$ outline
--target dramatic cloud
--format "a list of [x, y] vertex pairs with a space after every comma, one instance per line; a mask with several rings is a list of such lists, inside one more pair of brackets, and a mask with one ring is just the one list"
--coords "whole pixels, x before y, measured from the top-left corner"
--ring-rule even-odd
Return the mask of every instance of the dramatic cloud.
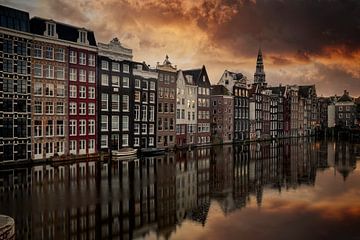
[[224, 69], [243, 72], [251, 80], [254, 71], [257, 51], [260, 45], [264, 54], [267, 79], [272, 84], [295, 84], [316, 83], [320, 94], [339, 94], [351, 85], [350, 94], [360, 95], [360, 2], [356, 0], [301, 0], [297, 1], [287, 0], [201, 0], [197, 1], [187, 0], [100, 0], [96, 1], [84, 0], [5, 0], [4, 4], [30, 11], [32, 16], [36, 15], [50, 18], [89, 28], [95, 31], [97, 40], [103, 42], [107, 42], [116, 36], [127, 46], [133, 48], [135, 60], [146, 61], [152, 65], [163, 60], [166, 53], [170, 56], [170, 60], [180, 68], [192, 68], [206, 65], [212, 82], [216, 84]]

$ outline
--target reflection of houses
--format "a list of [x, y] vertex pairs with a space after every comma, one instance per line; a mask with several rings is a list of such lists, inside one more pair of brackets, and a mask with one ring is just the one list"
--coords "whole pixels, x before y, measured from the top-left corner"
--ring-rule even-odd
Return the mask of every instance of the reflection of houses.
[[335, 145], [335, 168], [343, 177], [344, 181], [345, 181], [351, 172], [355, 170], [356, 166], [356, 158], [354, 150], [354, 145], [347, 144], [343, 142], [337, 142]]
[[196, 161], [194, 155], [194, 151], [178, 151], [176, 157], [176, 201], [177, 223], [181, 223], [187, 215], [187, 212], [197, 207], [197, 170]]

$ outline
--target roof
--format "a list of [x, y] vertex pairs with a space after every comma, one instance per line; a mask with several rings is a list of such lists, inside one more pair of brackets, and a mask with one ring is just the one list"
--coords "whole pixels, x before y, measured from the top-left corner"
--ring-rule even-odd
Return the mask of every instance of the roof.
[[[180, 70], [178, 71], [177, 72], [178, 76], [177, 77], [178, 79], [179, 75], [183, 75], [182, 76], [184, 80], [187, 85], [194, 85], [195, 87], [196, 83], [195, 85], [195, 81], [194, 79], [191, 83], [188, 78], [187, 79], [184, 73], [184, 71]], [[189, 73], [188, 75], [190, 75]]]
[[305, 86], [299, 86], [299, 95], [305, 98], [307, 98], [311, 97], [310, 94], [311, 94], [311, 90], [315, 90], [315, 85], [307, 85]]
[[12, 29], [24, 32], [29, 32], [29, 13], [24, 11], [0, 5], [0, 26], [3, 27]]
[[46, 22], [52, 22], [56, 23], [56, 32], [58, 36], [58, 39], [64, 40], [77, 43], [77, 39], [79, 38], [79, 30], [83, 30], [87, 32], [87, 38], [90, 46], [96, 46], [96, 42], [94, 32], [90, 30], [85, 29], [85, 28], [78, 27], [55, 21], [50, 19], [46, 19], [38, 17], [35, 17], [30, 20], [30, 32], [34, 34], [41, 35], [43, 35], [46, 29]]
[[225, 86], [221, 85], [212, 85], [211, 88], [211, 95], [222, 95], [231, 96], [231, 94]]
[[268, 87], [267, 89], [271, 90], [273, 94], [282, 95], [285, 93], [286, 89], [286, 87], [284, 86], [280, 86], [276, 87]]
[[[203, 64], [202, 68], [196, 69], [187, 70], [183, 70], [183, 72], [184, 76], [189, 75], [191, 75], [193, 79], [195, 84], [198, 86], [202, 86], [206, 85], [209, 86], [211, 85], [207, 74], [205, 66]], [[202, 76], [205, 76], [205, 82], [201, 80]]]
[[343, 95], [336, 101], [339, 102], [351, 102], [354, 100], [349, 96], [349, 92], [348, 92], [345, 90]]

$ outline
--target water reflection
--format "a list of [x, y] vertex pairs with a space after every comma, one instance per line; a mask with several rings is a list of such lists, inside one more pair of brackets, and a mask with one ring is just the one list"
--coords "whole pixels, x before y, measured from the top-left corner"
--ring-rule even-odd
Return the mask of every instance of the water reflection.
[[[232, 218], [230, 215], [240, 216], [240, 209], [253, 209], [254, 205], [264, 213], [268, 211], [278, 211], [290, 208], [289, 202], [295, 204], [301, 197], [312, 199], [309, 193], [318, 191], [317, 186], [339, 175], [343, 185], [351, 175], [358, 176], [356, 170], [356, 159], [360, 149], [358, 145], [342, 142], [314, 142], [310, 139], [294, 139], [285, 141], [261, 143], [234, 146], [230, 145], [196, 149], [192, 151], [180, 151], [162, 156], [150, 157], [107, 163], [93, 162], [45, 165], [16, 169], [0, 170], [0, 212], [16, 218], [17, 239], [100, 239], [117, 238], [130, 239], [142, 237], [157, 238], [197, 238], [193, 230], [201, 231], [200, 239], [211, 231], [212, 221], [217, 221], [218, 226]], [[246, 219], [255, 223], [266, 216], [259, 212]], [[338, 194], [330, 185], [324, 190], [323, 196]], [[235, 237], [219, 230], [214, 238]], [[226, 216], [220, 221], [218, 213], [211, 213], [217, 209]], [[302, 192], [301, 186], [306, 186], [306, 192]], [[280, 197], [271, 198], [276, 192]], [[360, 183], [356, 188], [359, 195]], [[320, 181], [316, 178], [320, 173]], [[268, 195], [270, 200], [264, 200]]]

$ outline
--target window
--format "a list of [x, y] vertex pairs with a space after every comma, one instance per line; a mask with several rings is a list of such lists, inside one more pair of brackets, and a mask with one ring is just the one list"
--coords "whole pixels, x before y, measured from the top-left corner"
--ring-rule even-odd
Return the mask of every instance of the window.
[[129, 129], [129, 117], [127, 116], [123, 116], [122, 119], [122, 130], [124, 131], [128, 131]]
[[80, 102], [79, 105], [79, 115], [86, 115], [86, 103], [82, 102]]
[[80, 86], [79, 93], [79, 98], [84, 98], [82, 99], [86, 98], [86, 86]]
[[87, 70], [81, 69], [79, 71], [79, 81], [82, 82], [86, 82], [86, 71]]
[[53, 120], [49, 120], [47, 121], [46, 130], [46, 136], [53, 136], [54, 134], [54, 127]]
[[88, 32], [79, 30], [79, 42], [82, 43], [86, 43], [87, 39], [87, 33]]
[[140, 120], [140, 106], [139, 105], [135, 105], [135, 119], [133, 120], [138, 121]]
[[27, 74], [27, 62], [22, 60], [18, 60], [17, 63], [17, 73], [20, 74]]
[[70, 81], [77, 81], [77, 69], [71, 68], [70, 69]]
[[42, 77], [43, 73], [43, 69], [42, 64], [36, 63], [34, 65], [34, 76], [37, 77]]
[[42, 126], [43, 128], [42, 121], [40, 120], [35, 120], [34, 123], [34, 137], [42, 137]]
[[53, 154], [54, 150], [54, 143], [52, 142], [46, 142], [45, 144], [45, 148], [46, 154]]
[[149, 146], [153, 146], [154, 144], [154, 137], [149, 137]]
[[18, 55], [27, 56], [27, 44], [26, 42], [22, 42], [18, 41], [17, 44], [17, 49], [16, 51]]
[[123, 64], [123, 72], [125, 73], [129, 73], [129, 65], [127, 64]]
[[106, 135], [101, 135], [101, 148], [107, 148], [108, 146], [108, 136]]
[[95, 150], [95, 139], [91, 139], [90, 138], [88, 147], [89, 153], [93, 153]]
[[46, 84], [45, 87], [46, 85], [45, 90], [45, 96], [52, 97], [54, 96], [54, 84]]
[[142, 105], [141, 107], [142, 111], [142, 121], [147, 121], [147, 106], [146, 105]]
[[143, 80], [142, 83], [142, 89], [147, 90], [148, 90], [148, 81]]
[[57, 152], [57, 153], [62, 154], [64, 153], [64, 142], [56, 142], [56, 148], [55, 148]]
[[101, 131], [108, 131], [108, 116], [106, 115], [101, 115]]
[[129, 96], [127, 95], [123, 95], [122, 107], [122, 111], [128, 112], [129, 110]]
[[66, 61], [65, 60], [65, 50], [62, 48], [57, 48], [55, 51], [55, 60], [62, 62]]
[[54, 59], [54, 48], [52, 47], [46, 47], [45, 50], [45, 58], [48, 59], [52, 59], [50, 60]]
[[116, 72], [120, 72], [120, 64], [115, 62], [112, 62], [112, 71]]
[[72, 136], [76, 136], [77, 134], [77, 124], [76, 120], [70, 120], [69, 123], [69, 135]]
[[135, 91], [134, 98], [135, 102], [140, 102], [141, 98], [140, 93], [140, 91]]
[[64, 102], [57, 102], [56, 105], [56, 113], [62, 115], [65, 113], [64, 106]]
[[52, 79], [54, 78], [54, 66], [50, 65], [46, 65], [45, 68], [45, 78]]
[[82, 65], [86, 65], [86, 54], [87, 53], [81, 52], [79, 54], [79, 64]]
[[37, 58], [42, 58], [42, 46], [40, 45], [34, 45], [34, 57]]
[[95, 135], [95, 120], [89, 120], [88, 123], [88, 134], [91, 135]]
[[35, 143], [34, 146], [34, 154], [37, 155], [42, 155], [42, 143]]
[[101, 96], [101, 110], [107, 111], [108, 109], [108, 94], [102, 93]]
[[77, 141], [75, 140], [71, 140], [69, 145], [70, 153], [72, 154], [76, 154], [77, 145]]
[[75, 64], [77, 64], [77, 52], [73, 51], [70, 51], [70, 63]]
[[55, 36], [56, 26], [54, 23], [46, 23], [46, 35], [49, 36], [53, 37]]
[[88, 106], [88, 114], [91, 115], [95, 115], [95, 104], [93, 103], [89, 103]]
[[124, 87], [128, 88], [129, 86], [129, 78], [127, 77], [123, 77], [123, 82], [122, 80], [123, 84], [123, 88]]
[[3, 62], [3, 71], [5, 72], [12, 73], [13, 71], [13, 60], [9, 59], [4, 59]]
[[122, 137], [122, 146], [125, 147], [129, 145], [128, 140], [128, 134], [123, 134]]
[[112, 94], [112, 111], [118, 111], [120, 110], [119, 101], [119, 95], [117, 94]]
[[149, 99], [150, 103], [154, 103], [155, 101], [155, 93], [150, 93], [149, 95]]
[[13, 41], [10, 39], [4, 39], [3, 46], [3, 52], [6, 53], [12, 54], [13, 52]]
[[75, 85], [70, 85], [70, 98], [77, 98], [77, 86]]
[[134, 146], [139, 146], [139, 138], [134, 138]]
[[37, 114], [41, 114], [43, 113], [42, 108], [43, 104], [42, 101], [35, 101], [34, 108], [34, 113]]
[[59, 136], [64, 136], [64, 125], [65, 127], [64, 122], [63, 120], [57, 120], [56, 125], [56, 135]]
[[91, 83], [95, 83], [95, 72], [93, 71], [88, 71], [88, 82]]
[[150, 90], [156, 90], [156, 87], [155, 82], [150, 82]]
[[141, 127], [142, 131], [141, 129], [142, 134], [147, 134], [147, 124], [142, 124], [142, 129]]
[[20, 93], [25, 93], [23, 94], [27, 93], [27, 80], [25, 79], [18, 79], [17, 82], [17, 92]]
[[6, 92], [13, 92], [14, 90], [14, 81], [11, 79], [3, 79], [3, 91]]
[[60, 80], [64, 80], [65, 78], [65, 68], [63, 67], [56, 67], [55, 70], [55, 75], [56, 79]]
[[116, 116], [112, 116], [112, 117], [111, 121], [112, 119], [111, 125], [112, 123], [112, 131], [119, 131], [119, 116], [115, 115]]
[[135, 125], [134, 123], [134, 134], [140, 134], [140, 124], [136, 123]]
[[102, 60], [101, 63], [101, 69], [104, 70], [108, 70], [108, 62], [104, 60]]
[[135, 79], [135, 88], [141, 88], [141, 81], [139, 79]]
[[79, 123], [79, 132], [80, 130], [79, 134], [82, 136], [86, 135], [86, 120], [80, 120]]
[[95, 55], [93, 54], [89, 54], [88, 57], [88, 65], [94, 67], [95, 65]]
[[101, 74], [101, 85], [106, 86], [108, 86], [109, 85], [108, 76], [107, 74]]
[[154, 124], [149, 124], [149, 134], [154, 134], [154, 130], [155, 130]]
[[77, 115], [77, 103], [75, 102], [70, 102], [69, 105], [69, 114], [72, 115]]
[[154, 121], [155, 119], [155, 107], [153, 106], [149, 106], [149, 121]]
[[89, 87], [88, 90], [88, 98], [91, 99], [95, 99], [95, 88], [93, 87]]

